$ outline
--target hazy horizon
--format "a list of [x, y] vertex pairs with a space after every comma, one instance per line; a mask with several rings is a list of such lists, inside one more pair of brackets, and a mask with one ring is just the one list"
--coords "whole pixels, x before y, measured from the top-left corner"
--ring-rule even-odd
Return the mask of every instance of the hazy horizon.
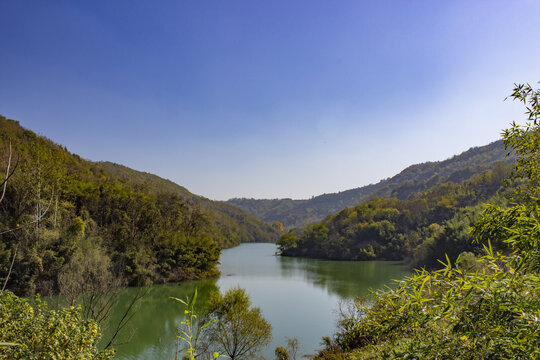
[[534, 60], [539, 58], [540, 49], [528, 35], [540, 32], [540, 1], [406, 2], [391, 1], [369, 2], [348, 1], [198, 2], [168, 1], [153, 3], [142, 1], [6, 1], [0, 1], [0, 113], [49, 138], [85, 158], [95, 161], [109, 161], [167, 178], [195, 193], [212, 199], [249, 198], [288, 198], [299, 199], [356, 188], [393, 176], [412, 164], [444, 160], [468, 149], [494, 142], [511, 121], [524, 121], [522, 105], [505, 100], [515, 83], [540, 81], [540, 69]]

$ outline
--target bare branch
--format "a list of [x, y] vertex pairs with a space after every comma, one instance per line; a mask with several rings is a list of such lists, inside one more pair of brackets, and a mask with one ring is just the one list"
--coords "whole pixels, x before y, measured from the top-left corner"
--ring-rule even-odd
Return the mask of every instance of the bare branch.
[[111, 347], [114, 343], [114, 341], [120, 332], [131, 319], [135, 315], [134, 311], [134, 307], [139, 300], [146, 294], [148, 290], [143, 291], [140, 287], [137, 292], [133, 297], [130, 302], [122, 317], [118, 323], [112, 336], [109, 341], [105, 347], [107, 349]]
[[5, 177], [2, 186], [3, 184], [3, 187], [2, 194], [0, 198], [0, 202], [4, 199], [7, 183], [9, 177], [11, 164], [12, 154], [12, 149], [11, 140], [9, 143], [9, 151], [8, 164], [7, 164]]
[[0, 292], [0, 296], [3, 293], [7, 285], [8, 281], [10, 277], [17, 253], [18, 245], [15, 248], [12, 260], [8, 273], [6, 277], [2, 288]]
[[10, 140], [9, 147], [9, 152], [8, 163], [6, 169], [5, 179], [4, 181], [2, 194], [0, 198], [0, 203], [4, 198], [7, 185], [7, 181], [9, 176], [9, 173], [11, 165], [12, 151], [12, 147], [11, 142]]
[[11, 229], [0, 232], [0, 235], [20, 230], [28, 226], [35, 224], [43, 219], [50, 209], [54, 196], [54, 190], [53, 188], [53, 193], [50, 200], [48, 205], [44, 212], [40, 214], [40, 216], [34, 220], [16, 228]]

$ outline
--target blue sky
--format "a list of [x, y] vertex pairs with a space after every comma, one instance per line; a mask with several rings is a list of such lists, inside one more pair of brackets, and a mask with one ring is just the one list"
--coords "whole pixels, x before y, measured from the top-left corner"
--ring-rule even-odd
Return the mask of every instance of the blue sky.
[[540, 78], [540, 0], [369, 1], [253, 1], [168, 1], [116, 0], [112, 1], [0, 0], [0, 113], [92, 160], [109, 160], [168, 178], [203, 196], [222, 200], [234, 197], [275, 198], [302, 198], [359, 187], [392, 176], [413, 163], [442, 160], [474, 146], [484, 145], [499, 138], [500, 131], [512, 121], [523, 119], [521, 106], [503, 99], [510, 93], [514, 82], [537, 82]]

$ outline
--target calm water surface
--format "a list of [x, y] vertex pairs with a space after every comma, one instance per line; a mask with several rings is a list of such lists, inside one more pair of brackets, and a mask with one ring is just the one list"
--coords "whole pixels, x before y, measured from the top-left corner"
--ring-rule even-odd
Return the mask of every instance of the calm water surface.
[[[369, 294], [369, 289], [381, 288], [392, 283], [392, 279], [401, 279], [410, 272], [400, 263], [375, 261], [369, 262], [342, 262], [280, 257], [274, 256], [276, 249], [274, 244], [255, 243], [257, 244], [244, 244], [232, 249], [224, 250], [221, 257], [221, 277], [217, 279], [186, 282], [178, 284], [157, 285], [150, 287], [122, 340], [127, 342], [117, 346], [117, 359], [128, 360], [134, 359], [163, 360], [174, 359], [176, 327], [182, 318], [183, 308], [180, 303], [170, 300], [171, 296], [184, 298], [197, 288], [199, 294], [198, 303], [203, 308], [210, 292], [219, 288], [222, 292], [234, 286], [239, 286], [245, 289], [250, 296], [253, 304], [261, 308], [263, 314], [272, 325], [273, 339], [270, 345], [263, 353], [266, 359], [273, 359], [273, 349], [278, 346], [285, 346], [288, 338], [296, 337], [300, 343], [300, 354], [314, 353], [320, 346], [321, 336], [331, 336], [336, 327], [338, 304], [342, 301]], [[121, 306], [138, 289], [131, 288], [122, 293]]]

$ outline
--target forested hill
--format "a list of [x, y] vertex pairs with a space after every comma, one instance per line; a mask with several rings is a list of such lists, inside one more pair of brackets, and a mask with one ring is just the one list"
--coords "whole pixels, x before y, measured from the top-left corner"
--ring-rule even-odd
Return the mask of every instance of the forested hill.
[[394, 197], [401, 200], [407, 199], [414, 195], [447, 182], [457, 183], [469, 179], [474, 175], [494, 168], [495, 164], [502, 162], [511, 164], [515, 161], [513, 156], [507, 157], [501, 141], [497, 141], [485, 146], [472, 148], [462, 153], [444, 161], [422, 163], [410, 166], [398, 174], [392, 177], [373, 184], [337, 193], [325, 194], [306, 200], [278, 199], [255, 199], [237, 198], [228, 200], [229, 204], [235, 205], [267, 222], [281, 221], [286, 228], [299, 227], [318, 222], [327, 216], [343, 209], [377, 197]]
[[184, 187], [177, 184], [167, 179], [162, 178], [156, 175], [145, 172], [137, 171], [122, 165], [105, 161], [96, 163], [101, 168], [105, 170], [105, 173], [115, 179], [120, 179], [124, 182], [144, 186], [150, 191], [156, 194], [163, 192], [172, 193], [177, 195], [195, 205], [199, 206], [208, 211], [216, 218], [218, 225], [227, 230], [228, 236], [219, 241], [222, 247], [228, 247], [237, 245], [246, 242], [276, 242], [281, 234], [280, 230], [258, 219], [257, 216], [238, 207], [221, 201], [214, 201], [199, 195], [194, 194]]
[[339, 260], [407, 260], [416, 266], [426, 266], [430, 267], [438, 265], [437, 259], [444, 259], [446, 253], [453, 262], [462, 251], [477, 252], [482, 250], [482, 244], [474, 244], [468, 230], [481, 215], [486, 203], [495, 204], [504, 204], [508, 194], [514, 189], [503, 181], [511, 173], [512, 165], [500, 163], [492, 169], [457, 183], [448, 182], [434, 187], [405, 200], [393, 198], [375, 198], [353, 207], [346, 208], [334, 215], [329, 215], [321, 223], [301, 228], [294, 229], [283, 235], [278, 244], [283, 255]]
[[89, 161], [69, 152], [66, 148], [21, 126], [18, 122], [0, 116], [0, 171], [3, 179], [9, 162], [10, 142], [12, 147], [11, 166], [14, 175], [8, 180], [4, 198], [0, 201], [0, 279], [5, 278], [13, 261], [8, 288], [20, 294], [29, 295], [37, 292], [43, 294], [56, 293], [69, 286], [70, 278], [82, 283], [87, 279], [99, 278], [105, 282], [116, 280], [132, 285], [165, 282], [216, 275], [220, 248], [234, 246], [242, 242], [275, 241], [279, 238], [278, 230], [234, 206], [209, 200], [191, 193], [186, 189], [162, 178], [110, 163]]

